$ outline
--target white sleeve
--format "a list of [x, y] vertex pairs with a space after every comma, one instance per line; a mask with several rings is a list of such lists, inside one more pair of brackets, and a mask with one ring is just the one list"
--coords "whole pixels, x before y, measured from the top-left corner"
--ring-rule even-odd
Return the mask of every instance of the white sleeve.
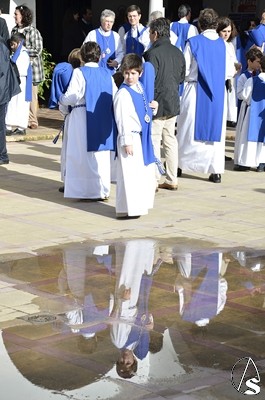
[[61, 95], [59, 102], [63, 105], [69, 106], [67, 105], [73, 106], [77, 104], [84, 96], [85, 92], [85, 87], [86, 85], [85, 80], [81, 71], [79, 68], [77, 68], [73, 70], [73, 74], [71, 79], [67, 90], [65, 94]]
[[184, 51], [184, 55], [186, 66], [186, 77], [190, 76], [191, 68], [193, 57], [189, 43], [186, 44]]
[[237, 91], [237, 96], [239, 100], [243, 100], [242, 96], [242, 92], [245, 84], [247, 80], [247, 78], [245, 74], [241, 74], [237, 81], [237, 87], [236, 85]]
[[192, 37], [197, 36], [199, 34], [198, 31], [197, 27], [194, 25], [190, 24], [190, 26], [188, 32], [187, 39], [191, 38]]
[[23, 77], [27, 76], [27, 71], [29, 66], [30, 60], [29, 56], [27, 52], [28, 51], [21, 51], [21, 52], [18, 58], [17, 59], [16, 63], [19, 73], [20, 76]]
[[117, 126], [118, 130], [118, 134], [121, 146], [127, 146], [133, 144], [133, 135], [134, 135], [133, 131], [141, 132], [141, 125], [138, 117], [136, 113], [134, 105], [131, 97], [128, 91], [124, 88], [121, 88], [116, 94], [114, 98], [114, 113]]
[[115, 59], [118, 63], [120, 65], [124, 55], [124, 53], [122, 41], [119, 35], [115, 32], [114, 31], [115, 47], [115, 55], [116, 55]]
[[253, 87], [253, 79], [252, 77], [248, 79], [247, 80], [242, 91], [242, 100], [246, 101], [248, 105], [250, 104], [252, 95]]
[[97, 42], [96, 41], [96, 30], [93, 30], [89, 32], [84, 41], [83, 44], [89, 41]]

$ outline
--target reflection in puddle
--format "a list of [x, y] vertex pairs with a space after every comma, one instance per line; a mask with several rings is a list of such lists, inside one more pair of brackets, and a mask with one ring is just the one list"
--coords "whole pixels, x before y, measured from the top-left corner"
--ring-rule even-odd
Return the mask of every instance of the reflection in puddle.
[[21, 398], [34, 399], [125, 399], [139, 399], [154, 392], [162, 397], [165, 390], [170, 390], [176, 393], [196, 391], [196, 398], [206, 398], [214, 387], [214, 398], [223, 398], [222, 391], [226, 385], [227, 398], [233, 398], [237, 394], [230, 381], [231, 368], [240, 358], [251, 357], [256, 363], [260, 374], [264, 373], [265, 339], [265, 267], [265, 252], [242, 249], [212, 249], [201, 243], [162, 241], [150, 239], [140, 239], [99, 244], [83, 243], [49, 249], [35, 257], [25, 257], [0, 264], [0, 323], [2, 337], [0, 343], [1, 391], [6, 394], [5, 400]]

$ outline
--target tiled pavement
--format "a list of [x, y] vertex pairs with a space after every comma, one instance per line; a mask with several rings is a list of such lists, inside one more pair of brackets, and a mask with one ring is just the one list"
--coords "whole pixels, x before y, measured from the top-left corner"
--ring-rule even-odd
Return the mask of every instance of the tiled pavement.
[[[263, 297], [250, 296], [247, 288], [250, 282], [260, 281], [261, 287], [264, 281], [264, 273], [253, 276], [253, 271], [242, 268], [233, 261], [226, 277], [229, 289], [226, 307], [208, 328], [207, 337], [201, 336], [194, 338], [194, 334], [180, 317], [176, 317], [179, 305], [175, 300], [176, 293], [172, 290], [176, 276], [168, 259], [154, 279], [151, 301], [156, 317], [155, 331], [164, 330], [164, 342], [170, 355], [174, 349], [175, 361], [164, 365], [162, 359], [155, 360], [167, 372], [146, 382], [141, 380], [145, 366], [141, 367], [138, 376], [130, 381], [118, 379], [112, 370], [104, 377], [116, 354], [110, 342], [109, 334], [104, 333], [99, 334], [97, 353], [81, 353], [77, 337], [62, 329], [61, 320], [56, 324], [46, 324], [39, 326], [26, 323], [26, 318], [42, 311], [54, 315], [60, 315], [68, 310], [77, 300], [65, 286], [65, 261], [66, 255], [70, 253], [78, 274], [74, 276], [74, 282], [82, 281], [82, 255], [85, 247], [85, 260], [89, 259], [88, 249], [91, 244], [149, 238], [164, 244], [163, 257], [167, 258], [167, 251], [175, 245], [228, 252], [234, 250], [263, 251], [265, 243], [264, 217], [265, 174], [253, 171], [240, 173], [233, 171], [233, 161], [226, 162], [226, 170], [221, 184], [209, 183], [208, 176], [184, 174], [179, 180], [179, 190], [175, 192], [159, 190], [156, 196], [154, 209], [148, 215], [136, 220], [124, 221], [115, 219], [115, 184], [108, 203], [94, 203], [65, 199], [58, 189], [60, 185], [60, 155], [61, 139], [54, 145], [52, 140], [59, 130], [63, 120], [57, 111], [40, 108], [40, 127], [36, 130], [28, 130], [26, 137], [8, 137], [9, 165], [0, 166], [0, 221], [1, 227], [0, 250], [0, 327], [2, 334], [0, 341], [0, 376], [1, 394], [4, 400], [16, 400], [21, 397], [29, 400], [68, 399], [76, 400], [95, 399], [180, 399], [184, 400], [207, 399], [239, 399], [243, 396], [231, 387], [230, 374], [235, 358], [258, 355], [260, 372], [264, 370], [264, 324]], [[226, 155], [233, 156], [233, 130], [227, 132]], [[94, 277], [100, 287], [105, 278], [103, 271]], [[177, 380], [169, 373], [178, 370]]]

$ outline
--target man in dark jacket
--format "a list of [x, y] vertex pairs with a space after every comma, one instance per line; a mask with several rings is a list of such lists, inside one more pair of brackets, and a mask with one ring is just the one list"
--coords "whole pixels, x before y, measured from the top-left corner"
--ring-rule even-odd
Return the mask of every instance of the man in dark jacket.
[[[0, 17], [0, 35], [3, 39], [5, 42], [6, 44], [10, 36], [9, 33], [8, 29], [7, 24], [4, 18]], [[1, 15], [1, 10], [0, 13]]]
[[8, 103], [13, 96], [21, 92], [17, 77], [11, 65], [10, 58], [10, 53], [5, 43], [4, 39], [0, 35], [0, 165], [7, 164], [9, 163], [9, 160], [6, 147], [6, 127], [5, 122], [6, 108]]
[[[159, 104], [157, 115], [154, 118], [152, 128], [152, 138], [156, 157], [160, 160], [160, 144], [162, 139], [166, 162], [166, 174], [165, 181], [157, 186], [160, 188], [171, 190], [177, 190], [178, 148], [175, 132], [176, 117], [179, 113], [180, 109], [179, 100], [179, 85], [184, 81], [185, 75], [185, 60], [181, 51], [170, 43], [170, 22], [164, 18], [158, 18], [150, 23], [150, 39], [152, 46], [143, 55], [144, 59], [152, 63], [155, 69], [155, 99]], [[160, 175], [156, 178], [159, 184]]]

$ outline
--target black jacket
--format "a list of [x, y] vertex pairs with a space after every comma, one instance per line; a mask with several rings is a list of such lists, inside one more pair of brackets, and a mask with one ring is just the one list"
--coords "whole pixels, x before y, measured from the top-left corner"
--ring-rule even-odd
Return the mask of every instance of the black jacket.
[[179, 101], [179, 85], [185, 80], [185, 60], [181, 51], [176, 47], [170, 43], [170, 39], [166, 37], [162, 37], [153, 43], [150, 49], [147, 50], [143, 55], [144, 59], [152, 63], [155, 69], [155, 100], [158, 101], [159, 105], [157, 114], [155, 118], [175, 116], [179, 114], [180, 110]]

